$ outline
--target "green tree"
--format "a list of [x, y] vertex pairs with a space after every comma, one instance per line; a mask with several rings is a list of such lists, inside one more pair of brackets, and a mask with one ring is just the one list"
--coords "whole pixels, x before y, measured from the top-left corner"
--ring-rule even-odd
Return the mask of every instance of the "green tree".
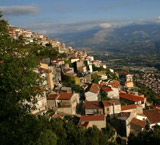
[[101, 79], [101, 77], [95, 73], [96, 74], [92, 74], [91, 76], [93, 84], [94, 83], [98, 83]]
[[57, 137], [55, 133], [54, 133], [50, 130], [46, 130], [45, 132], [41, 132], [36, 144], [37, 145], [56, 145], [57, 143]]
[[160, 135], [159, 137], [160, 131], [160, 126], [155, 126], [154, 130], [144, 131], [138, 134], [138, 136], [133, 135], [135, 134], [130, 134], [129, 139], [128, 137], [129, 141], [128, 139], [128, 145], [136, 145], [134, 144], [141, 145], [152, 145], [150, 144], [156, 145], [160, 144]]
[[107, 92], [105, 92], [102, 88], [100, 91], [100, 96], [102, 101], [109, 100]]

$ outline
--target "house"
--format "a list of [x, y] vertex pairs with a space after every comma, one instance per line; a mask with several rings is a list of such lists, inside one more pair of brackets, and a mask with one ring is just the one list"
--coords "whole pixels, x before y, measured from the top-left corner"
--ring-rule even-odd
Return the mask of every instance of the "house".
[[86, 75], [82, 75], [84, 76], [79, 79], [81, 79], [81, 83], [90, 83], [91, 81], [91, 74], [84, 74]]
[[128, 104], [135, 104], [143, 106], [143, 109], [145, 107], [146, 99], [145, 97], [135, 95], [126, 93], [122, 93], [121, 91], [120, 95], [120, 99], [127, 103]]
[[86, 116], [87, 115], [99, 114], [103, 114], [103, 103], [100, 101], [85, 101], [84, 106]]
[[133, 105], [125, 105], [121, 107], [121, 113], [118, 114], [116, 118], [116, 124], [115, 129], [116, 127], [117, 131], [121, 136], [128, 137], [130, 133], [134, 133], [136, 135], [140, 132], [144, 130], [146, 126], [145, 116], [143, 114], [143, 107], [139, 105], [131, 104]]
[[93, 61], [94, 59], [94, 57], [90, 55], [89, 54], [86, 58], [86, 60]]
[[79, 121], [79, 125], [85, 127], [87, 130], [87, 128], [95, 126], [100, 129], [106, 128], [106, 120], [104, 115], [102, 114], [100, 115], [94, 115], [90, 116], [86, 115], [87, 116], [81, 116], [80, 120]]
[[160, 110], [156, 109], [151, 109], [153, 110], [144, 110], [143, 114], [147, 117], [147, 123], [149, 126], [149, 128], [152, 128], [156, 125], [160, 125]]
[[78, 71], [78, 67], [79, 68], [84, 66], [84, 61], [83, 60], [80, 60], [76, 61], [76, 67]]
[[101, 67], [101, 61], [97, 60], [93, 60], [95, 61], [92, 61], [92, 64], [96, 67]]
[[65, 69], [64, 67], [63, 72], [66, 76], [67, 74], [70, 75], [74, 74], [74, 69], [72, 68]]
[[133, 118], [130, 123], [130, 132], [136, 135], [137, 135], [141, 132], [145, 130], [146, 123], [145, 120], [140, 120], [136, 118]]
[[59, 97], [57, 99], [57, 112], [63, 113], [65, 114], [69, 114], [73, 115], [76, 114], [76, 109], [77, 105], [79, 102], [79, 94], [75, 93], [59, 93]]
[[87, 70], [86, 66], [81, 66], [83, 67], [78, 67], [77, 69], [78, 73], [86, 73], [87, 71]]
[[129, 74], [126, 75], [126, 79], [125, 86], [128, 88], [133, 88], [134, 87], [133, 80], [133, 75]]
[[130, 125], [131, 120], [134, 118], [134, 113], [130, 112], [122, 112], [119, 114], [118, 115], [116, 119], [116, 123], [115, 127], [117, 131], [118, 134], [123, 137], [128, 137], [130, 133], [130, 128], [131, 130]]
[[75, 93], [61, 93], [57, 94], [50, 94], [47, 98], [47, 104], [49, 109], [53, 109], [56, 110], [57, 113], [66, 114], [72, 115], [76, 114], [76, 109], [77, 105], [79, 102], [79, 94]]
[[113, 88], [118, 88], [119, 91], [120, 89], [120, 82], [116, 80], [113, 81], [108, 83], [107, 85], [112, 87]]
[[98, 99], [99, 90], [99, 86], [97, 84], [93, 83], [92, 84], [88, 92], [85, 93], [85, 97], [86, 101], [97, 101]]
[[76, 57], [74, 55], [71, 59], [71, 63], [73, 63], [79, 60], [79, 57]]
[[47, 103], [48, 109], [50, 109], [54, 110], [57, 106], [57, 99], [59, 95], [60, 94], [54, 94], [56, 93], [52, 94], [54, 93], [50, 94], [49, 94], [47, 98]]
[[113, 99], [119, 99], [119, 89], [117, 88], [115, 88], [107, 86], [108, 87], [104, 87], [103, 90], [107, 93], [108, 97], [108, 98]]
[[64, 64], [64, 60], [60, 59], [55, 59], [57, 60], [52, 60], [52, 64], [57, 67], [59, 67], [63, 65]]
[[110, 120], [111, 119], [121, 112], [121, 104], [119, 100], [111, 100], [107, 101], [103, 101], [104, 111], [105, 116], [109, 116]]
[[131, 104], [132, 105], [127, 105], [121, 106], [121, 112], [133, 112], [137, 115], [138, 114], [142, 114], [143, 112], [143, 107], [139, 105]]
[[[37, 94], [36, 96], [37, 102], [35, 104], [31, 104], [32, 107], [30, 108], [32, 108], [31, 113], [34, 114], [41, 114], [47, 111], [47, 102], [46, 91], [45, 93], [44, 89], [40, 89], [40, 90], [42, 93], [41, 94]], [[36, 91], [33, 92], [37, 93], [37, 89]]]
[[61, 86], [60, 83], [61, 85], [62, 78], [61, 69], [59, 68], [57, 68], [53, 66], [53, 80], [54, 86]]

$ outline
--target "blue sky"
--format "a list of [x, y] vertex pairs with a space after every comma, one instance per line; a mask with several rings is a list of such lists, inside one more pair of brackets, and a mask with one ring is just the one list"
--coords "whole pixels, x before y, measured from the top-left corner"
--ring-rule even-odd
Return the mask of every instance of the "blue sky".
[[[86, 24], [88, 29], [88, 27], [97, 25], [101, 23], [111, 23], [115, 22], [117, 23], [130, 22], [134, 22], [146, 20], [155, 19], [160, 16], [160, 0], [0, 0], [0, 8], [4, 14], [4, 18], [7, 19], [10, 24], [21, 27], [27, 28], [43, 33], [47, 33], [52, 30], [54, 34], [68, 30], [67, 29], [71, 31], [73, 26], [73, 29], [78, 29], [80, 30], [84, 28]], [[53, 29], [57, 29], [57, 31], [53, 30]]]

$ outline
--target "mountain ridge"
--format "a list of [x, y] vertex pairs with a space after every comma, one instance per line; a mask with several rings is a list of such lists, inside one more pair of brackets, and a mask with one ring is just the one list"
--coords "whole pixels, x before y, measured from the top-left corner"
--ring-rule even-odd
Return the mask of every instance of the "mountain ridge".
[[95, 27], [88, 30], [83, 31], [79, 32], [69, 33], [51, 36], [50, 34], [50, 36], [72, 46], [72, 47], [79, 48], [87, 48], [96, 51], [108, 51], [114, 53], [119, 53], [117, 52], [124, 53], [129, 53], [133, 54], [142, 53], [160, 53], [160, 24], [158, 23], [151, 22], [149, 23], [139, 24], [135, 23], [115, 28], [109, 28]]

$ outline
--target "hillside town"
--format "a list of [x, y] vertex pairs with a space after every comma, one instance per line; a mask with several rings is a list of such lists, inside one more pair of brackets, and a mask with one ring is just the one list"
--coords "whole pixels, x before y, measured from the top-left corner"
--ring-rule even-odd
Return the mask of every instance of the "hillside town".
[[[37, 103], [32, 105], [32, 114], [45, 114], [48, 110], [52, 110], [55, 114], [51, 117], [62, 118], [67, 115], [79, 117], [79, 121], [77, 125], [81, 126], [85, 129], [95, 126], [100, 129], [106, 128], [109, 123], [116, 131], [116, 135], [121, 137], [122, 141], [127, 142], [127, 139], [131, 132], [136, 135], [140, 132], [144, 130], [150, 129], [154, 129], [154, 125], [160, 125], [160, 107], [155, 107], [151, 104], [148, 105], [147, 99], [144, 95], [137, 92], [132, 91], [135, 86], [132, 74], [124, 74], [124, 83], [121, 83], [119, 76], [112, 68], [108, 68], [106, 64], [99, 60], [95, 60], [93, 56], [87, 54], [87, 50], [76, 50], [71, 47], [57, 41], [52, 40], [45, 36], [37, 33], [11, 26], [9, 26], [9, 35], [15, 39], [23, 39], [26, 45], [27, 44], [35, 42], [43, 46], [50, 44], [58, 53], [67, 55], [63, 58], [52, 58], [54, 59], [46, 58], [42, 58], [41, 62], [38, 68], [35, 69], [35, 72], [40, 74], [42, 78], [46, 78], [41, 89], [43, 91], [42, 95], [37, 95]], [[142, 76], [146, 79], [142, 83], [148, 84], [148, 87], [153, 87], [159, 94], [159, 78], [156, 80], [152, 79], [152, 74]], [[155, 80], [157, 83], [153, 83]]]
[[136, 81], [147, 86], [147, 87], [151, 89], [156, 93], [159, 95], [160, 95], [160, 78], [158, 77], [160, 74], [158, 73], [144, 73], [144, 75], [143, 73], [141, 77], [139, 74], [134, 75], [138, 78], [137, 79]]

